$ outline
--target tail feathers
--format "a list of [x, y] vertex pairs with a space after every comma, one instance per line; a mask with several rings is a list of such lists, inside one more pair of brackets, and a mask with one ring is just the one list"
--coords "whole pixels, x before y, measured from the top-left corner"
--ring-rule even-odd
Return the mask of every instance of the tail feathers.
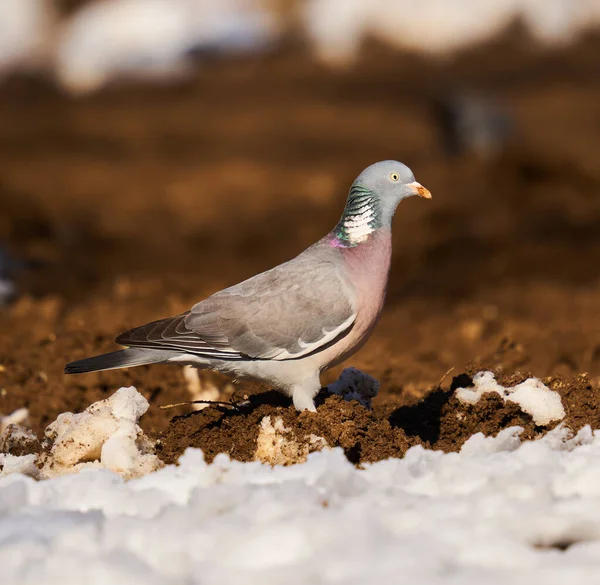
[[159, 363], [164, 362], [173, 357], [179, 355], [177, 352], [159, 350], [130, 348], [84, 359], [72, 362], [66, 365], [64, 372], [67, 374], [77, 374], [96, 371], [100, 371], [132, 367], [146, 364]]

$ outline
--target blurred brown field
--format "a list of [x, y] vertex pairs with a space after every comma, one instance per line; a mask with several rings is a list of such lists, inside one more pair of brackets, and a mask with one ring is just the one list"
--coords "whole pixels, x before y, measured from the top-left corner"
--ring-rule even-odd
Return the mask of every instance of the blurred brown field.
[[[541, 51], [516, 31], [442, 63], [398, 52], [370, 42], [355, 67], [333, 72], [314, 62], [301, 47], [286, 47], [270, 55], [208, 61], [190, 78], [165, 87], [124, 83], [81, 99], [66, 97], [47, 80], [15, 75], [0, 86], [0, 239], [16, 254], [39, 264], [19, 276], [20, 298], [0, 313], [0, 388], [0, 413], [27, 405], [38, 429], [64, 410], [78, 410], [120, 386], [132, 384], [158, 404], [187, 398], [180, 369], [160, 366], [66, 378], [61, 372], [65, 362], [115, 347], [112, 338], [126, 328], [178, 312], [204, 296], [294, 256], [335, 225], [351, 181], [367, 164], [390, 157], [405, 162], [433, 195], [432, 202], [403, 202], [394, 221], [394, 260], [386, 310], [371, 342], [350, 362], [382, 380], [381, 401], [402, 394], [423, 394], [452, 366], [459, 372], [470, 362], [546, 375], [600, 374], [600, 36], [591, 34], [570, 48]], [[515, 131], [503, 154], [489, 160], [468, 152], [453, 158], [443, 154], [431, 102], [445, 87], [468, 86], [495, 96], [511, 114]], [[173, 413], [150, 412], [146, 425], [160, 430]]]

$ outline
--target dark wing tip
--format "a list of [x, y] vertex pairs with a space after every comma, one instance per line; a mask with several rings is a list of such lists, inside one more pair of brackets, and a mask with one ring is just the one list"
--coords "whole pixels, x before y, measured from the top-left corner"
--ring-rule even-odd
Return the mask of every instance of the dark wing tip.
[[72, 374], [83, 373], [88, 370], [86, 370], [80, 362], [84, 360], [79, 360], [81, 361], [77, 361], [66, 364], [64, 368], [64, 373], [67, 374]]
[[127, 345], [126, 340], [130, 339], [130, 335], [133, 330], [129, 330], [120, 334], [115, 338], [115, 342], [120, 345], [125, 346]]
[[165, 331], [171, 327], [179, 324], [190, 313], [187, 312], [179, 315], [154, 321], [141, 326], [130, 329], [118, 335], [114, 341], [120, 345], [126, 346], [145, 345], [147, 341], [162, 343]]

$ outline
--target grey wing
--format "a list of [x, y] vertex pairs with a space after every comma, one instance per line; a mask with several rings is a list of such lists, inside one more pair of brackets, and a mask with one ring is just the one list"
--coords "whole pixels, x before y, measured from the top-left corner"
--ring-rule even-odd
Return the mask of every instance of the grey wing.
[[121, 334], [116, 338], [116, 342], [124, 346], [154, 349], [168, 349], [185, 353], [193, 353], [217, 359], [242, 359], [241, 355], [233, 349], [217, 349], [206, 342], [196, 333], [187, 327], [185, 321], [191, 312], [187, 312], [177, 316], [152, 322], [143, 326], [132, 329]]
[[124, 345], [172, 349], [218, 359], [245, 359], [249, 358], [279, 360], [294, 359], [307, 355], [348, 334], [356, 318], [356, 296], [354, 288], [335, 262], [328, 259], [317, 261], [313, 258], [301, 256], [289, 262], [218, 293], [196, 304], [189, 312], [170, 319], [155, 322], [125, 333], [117, 338], [117, 342]]

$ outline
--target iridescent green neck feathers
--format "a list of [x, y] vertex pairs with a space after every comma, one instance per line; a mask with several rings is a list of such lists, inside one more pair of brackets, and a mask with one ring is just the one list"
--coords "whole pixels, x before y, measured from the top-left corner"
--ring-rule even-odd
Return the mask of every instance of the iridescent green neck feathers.
[[353, 184], [351, 188], [345, 208], [342, 216], [334, 231], [336, 239], [344, 246], [355, 246], [367, 240], [372, 233], [381, 226], [381, 212], [378, 199], [372, 191], [358, 184]]

